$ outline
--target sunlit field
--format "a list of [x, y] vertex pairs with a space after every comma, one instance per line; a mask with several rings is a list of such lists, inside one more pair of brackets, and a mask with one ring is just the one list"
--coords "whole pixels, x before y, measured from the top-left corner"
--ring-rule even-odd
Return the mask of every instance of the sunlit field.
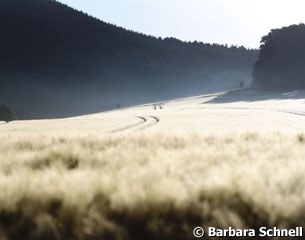
[[155, 106], [151, 104], [104, 113], [59, 120], [29, 121], [19, 121], [8, 123], [0, 123], [0, 240], [29, 239], [45, 240], [52, 239], [104, 239], [137, 240], [194, 239], [192, 232], [195, 226], [212, 227], [258, 228], [262, 226], [289, 228], [305, 225], [305, 109], [304, 92], [282, 93], [237, 91], [170, 101]]

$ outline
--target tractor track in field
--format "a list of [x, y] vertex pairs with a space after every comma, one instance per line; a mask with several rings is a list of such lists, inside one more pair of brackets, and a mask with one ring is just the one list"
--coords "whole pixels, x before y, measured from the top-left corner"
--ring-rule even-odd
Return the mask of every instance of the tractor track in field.
[[160, 120], [158, 117], [154, 116], [138, 116], [134, 117], [142, 121], [132, 125], [126, 126], [123, 127], [112, 131], [111, 133], [118, 133], [127, 131], [132, 130], [138, 131], [142, 131], [149, 128], [154, 126], [160, 122]]
[[150, 128], [154, 126], [160, 122], [160, 119], [158, 117], [154, 116], [149, 116], [145, 118], [147, 119], [146, 120], [145, 124], [141, 125], [139, 128], [140, 131]]

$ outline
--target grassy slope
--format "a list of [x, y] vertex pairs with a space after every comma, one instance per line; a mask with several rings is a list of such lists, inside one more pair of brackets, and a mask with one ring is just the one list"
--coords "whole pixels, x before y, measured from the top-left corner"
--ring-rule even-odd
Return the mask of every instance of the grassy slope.
[[[305, 178], [304, 150], [305, 140], [302, 110], [304, 103], [302, 92], [285, 94], [280, 93], [234, 92], [217, 98], [213, 97], [200, 97], [168, 102], [162, 110], [153, 110], [153, 106], [146, 106], [71, 119], [0, 124], [0, 195], [0, 239], [85, 239], [193, 239], [192, 230], [195, 226], [236, 227], [248, 227], [275, 226], [284, 227], [303, 226], [305, 222], [304, 214]], [[155, 121], [149, 116], [156, 116], [160, 121]]]

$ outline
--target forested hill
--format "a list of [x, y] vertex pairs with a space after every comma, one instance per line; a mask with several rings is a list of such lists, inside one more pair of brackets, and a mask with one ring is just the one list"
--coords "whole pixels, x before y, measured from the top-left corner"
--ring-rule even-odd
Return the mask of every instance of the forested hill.
[[274, 29], [266, 36], [262, 38], [260, 54], [253, 73], [254, 76], [253, 87], [257, 88], [266, 89], [288, 90], [305, 89], [305, 24], [300, 24], [298, 25], [293, 25], [279, 29]]
[[172, 38], [164, 39], [148, 36], [123, 29], [103, 22], [55, 1], [49, 0], [0, 0], [0, 27], [1, 31], [0, 46], [0, 102], [13, 105], [19, 118], [30, 118], [54, 116], [59, 117], [95, 112], [112, 108], [119, 104], [123, 106], [201, 93], [213, 90], [217, 90], [235, 87], [241, 81], [250, 82], [252, 69], [258, 54], [257, 50], [248, 50], [242, 47], [230, 47], [193, 42], [187, 43]]

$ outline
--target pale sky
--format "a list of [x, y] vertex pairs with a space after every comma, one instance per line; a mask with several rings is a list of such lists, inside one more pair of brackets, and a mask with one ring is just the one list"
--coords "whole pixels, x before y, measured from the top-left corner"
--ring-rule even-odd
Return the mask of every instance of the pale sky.
[[174, 37], [186, 41], [201, 41], [207, 43], [215, 43], [233, 45], [241, 45], [251, 48], [258, 48], [261, 37], [266, 34], [273, 28], [277, 28], [294, 24], [305, 23], [305, 0], [58, 0], [64, 3], [75, 8], [83, 11], [104, 21], [135, 31], [159, 37]]

